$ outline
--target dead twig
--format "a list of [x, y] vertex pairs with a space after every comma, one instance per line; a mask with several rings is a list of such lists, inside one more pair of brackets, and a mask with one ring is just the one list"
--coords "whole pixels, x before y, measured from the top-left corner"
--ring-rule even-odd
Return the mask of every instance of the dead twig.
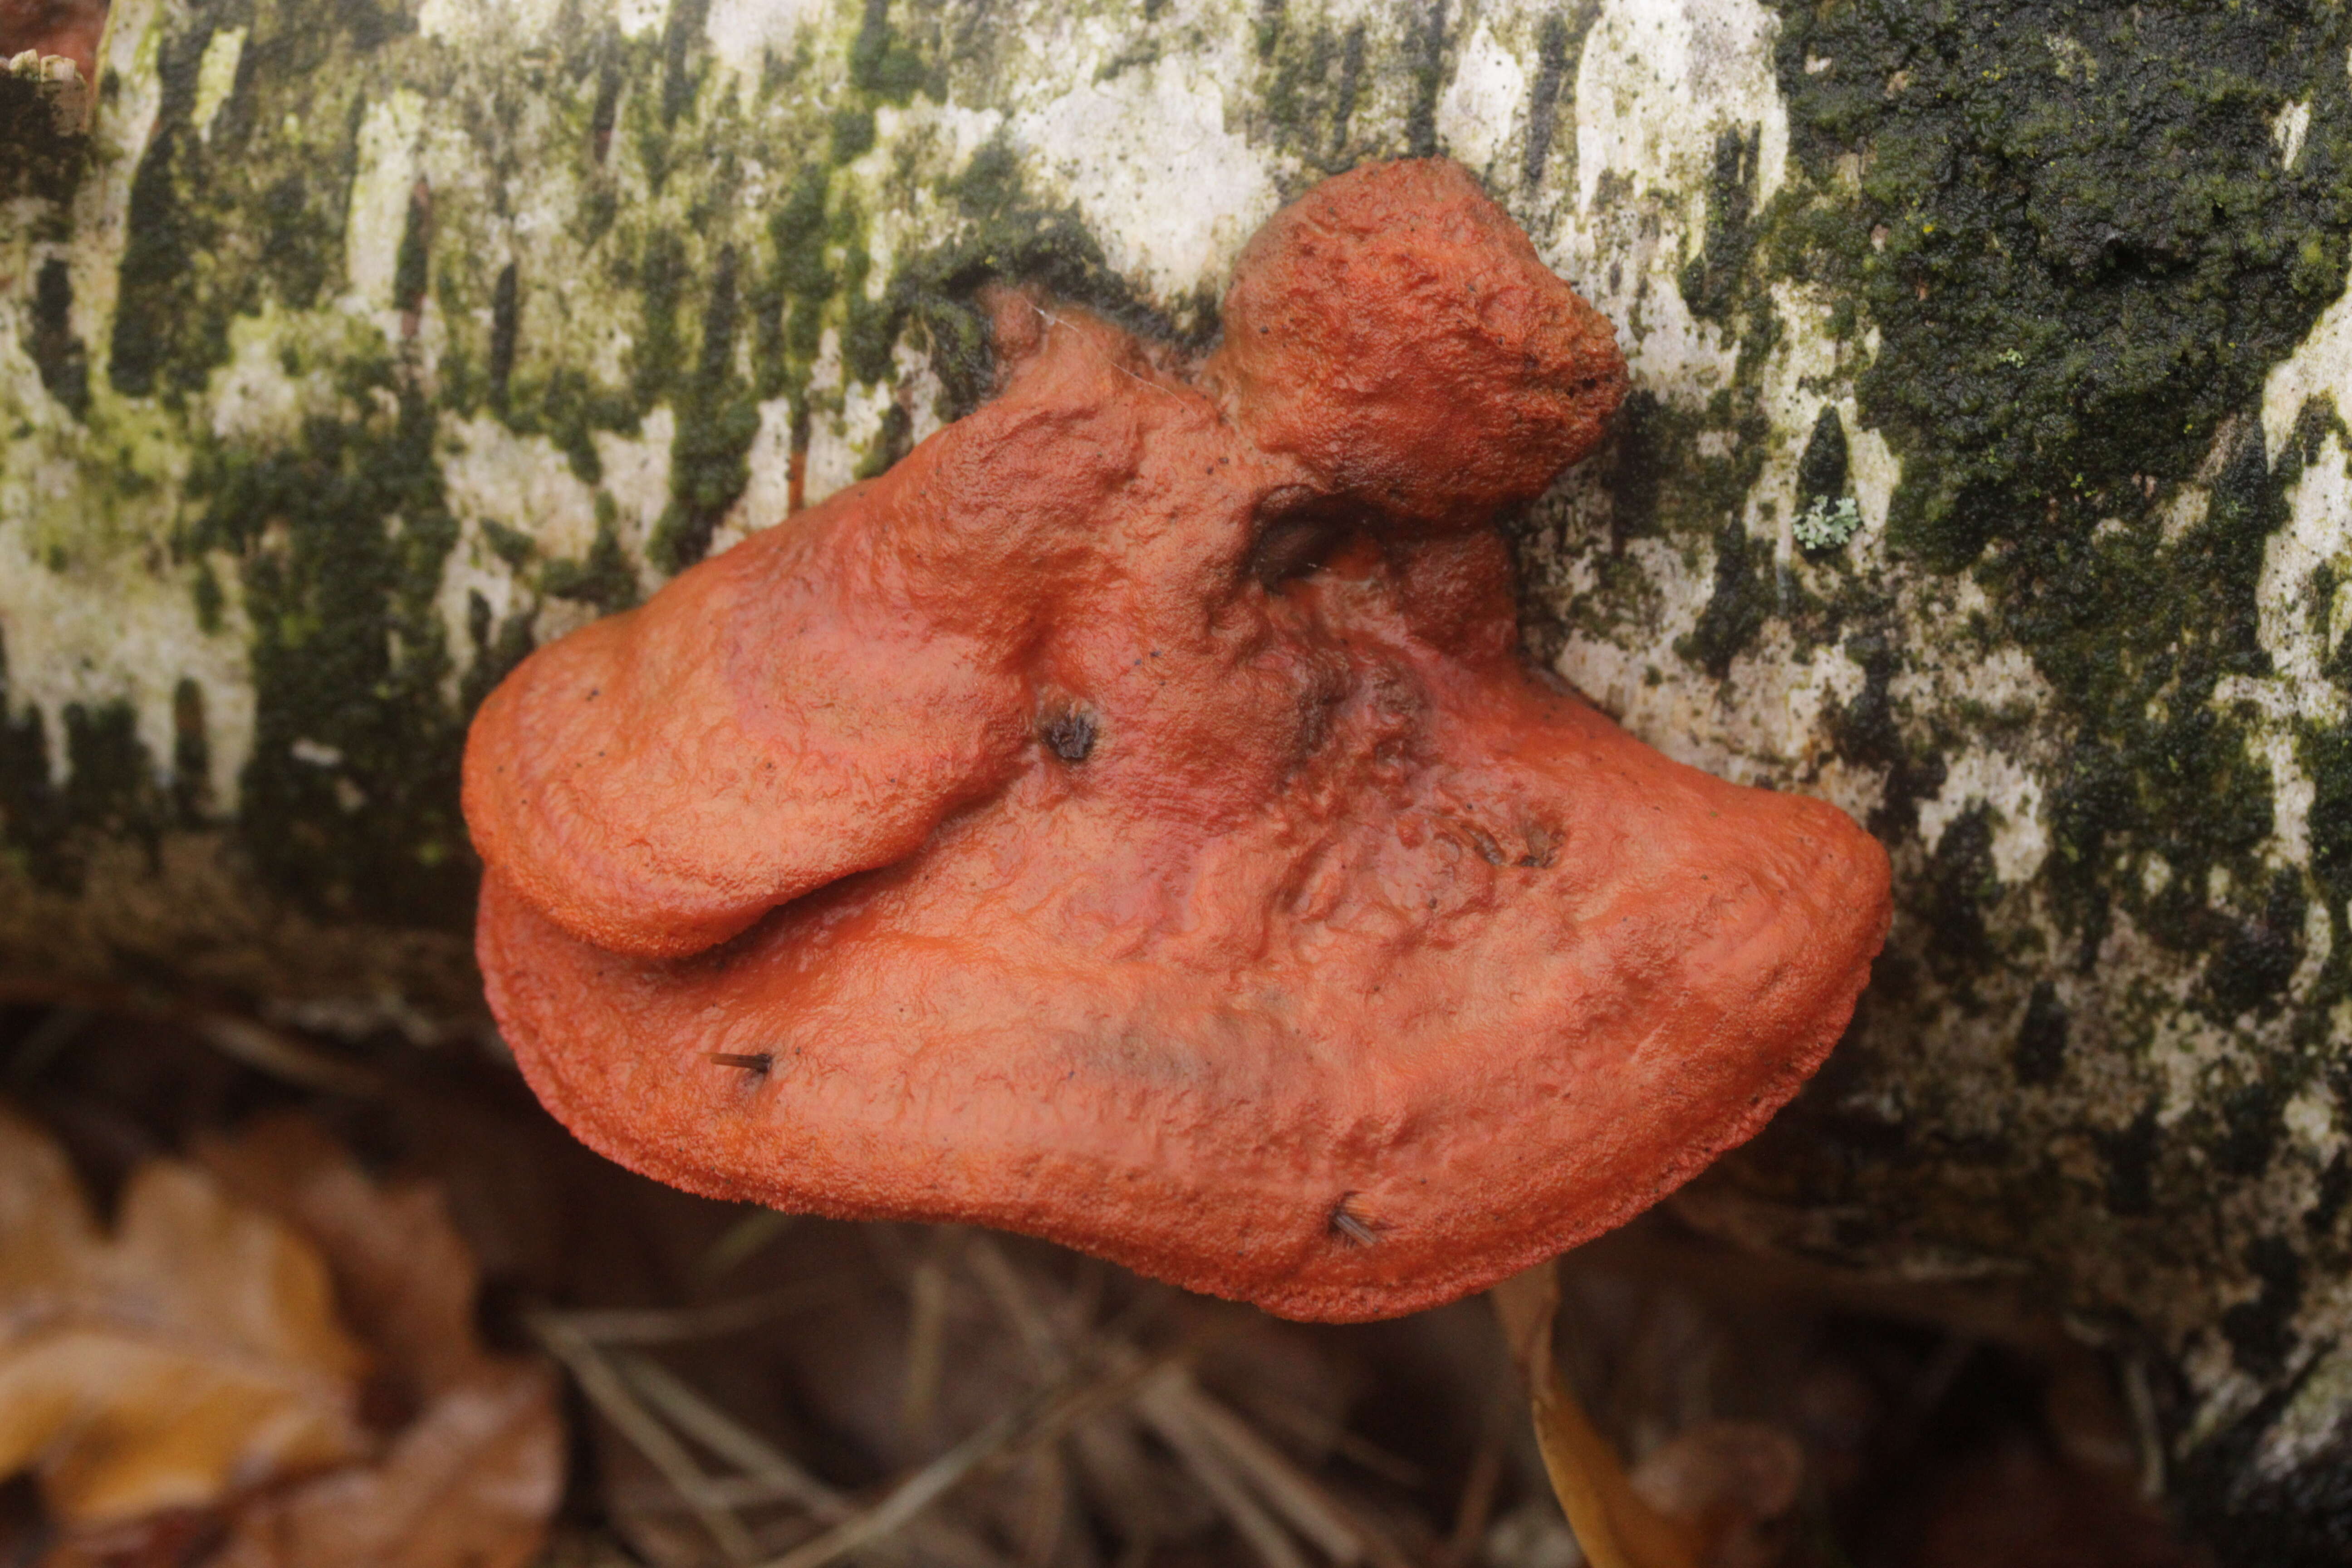
[[1054, 1329], [1031, 1291], [993, 1237], [976, 1235], [969, 1238], [964, 1258], [1000, 1315], [1014, 1331], [1034, 1361], [1048, 1376], [1059, 1376], [1066, 1370], [1068, 1356], [1061, 1335]]
[[791, 1230], [803, 1216], [761, 1207], [737, 1220], [705, 1251], [693, 1267], [695, 1281], [707, 1288], [735, 1270]]
[[640, 1404], [600, 1349], [558, 1313], [541, 1311], [527, 1314], [526, 1322], [544, 1347], [568, 1368], [581, 1390], [680, 1495], [730, 1562], [749, 1563], [758, 1549], [747, 1528], [730, 1508], [709, 1492], [709, 1479], [676, 1436]]
[[1259, 1505], [1220, 1448], [1200, 1428], [1173, 1387], [1173, 1378], [1181, 1374], [1172, 1367], [1139, 1392], [1135, 1404], [1153, 1431], [1177, 1454], [1265, 1568], [1308, 1568], [1306, 1561], [1280, 1525]]
[[[1342, 1567], [1371, 1559], [1382, 1568], [1410, 1568], [1402, 1552], [1357, 1518], [1245, 1419], [1204, 1391], [1182, 1367], [1171, 1367], [1141, 1386], [1134, 1402], [1139, 1414], [1192, 1470], [1246, 1542], [1273, 1568], [1299, 1561], [1283, 1524]], [[1032, 1290], [992, 1237], [975, 1236], [966, 1245], [966, 1258], [988, 1296], [1043, 1371], [1053, 1375], [1068, 1363], [1069, 1353]], [[1112, 1335], [1096, 1335], [1096, 1352], [1133, 1364], [1139, 1352]]]
[[1062, 1544], [1068, 1515], [1070, 1493], [1066, 1468], [1057, 1445], [1039, 1447], [1030, 1456], [1018, 1542], [1019, 1560], [1024, 1568], [1048, 1568]]
[[902, 1388], [901, 1421], [906, 1431], [919, 1437], [927, 1436], [934, 1422], [941, 1374], [948, 1310], [949, 1262], [959, 1237], [952, 1226], [935, 1229], [930, 1244], [917, 1261], [908, 1280], [909, 1318]]
[[856, 1290], [856, 1281], [845, 1274], [800, 1283], [761, 1294], [696, 1307], [671, 1309], [604, 1309], [547, 1313], [585, 1342], [598, 1346], [654, 1345], [714, 1338], [760, 1326], [784, 1316], [839, 1299]]
[[235, 1061], [300, 1088], [353, 1098], [369, 1098], [383, 1094], [384, 1084], [379, 1074], [321, 1052], [290, 1035], [254, 1020], [234, 1015], [215, 1013], [198, 1016], [190, 1022], [193, 1032], [208, 1046]]
[[1136, 1371], [1120, 1367], [1088, 1380], [1081, 1369], [1042, 1392], [1018, 1410], [1001, 1415], [902, 1479], [874, 1505], [759, 1568], [820, 1568], [875, 1545], [904, 1527], [967, 1479], [994, 1460], [1031, 1451], [1056, 1440], [1076, 1421], [1127, 1395], [1136, 1384], [1167, 1363], [1150, 1361]]
[[821, 1568], [879, 1542], [909, 1522], [1012, 1442], [1022, 1426], [1017, 1415], [1008, 1414], [971, 1435], [904, 1479], [874, 1507], [838, 1524], [814, 1539], [764, 1564], [761, 1568]]
[[[718, 1407], [675, 1373], [643, 1353], [622, 1350], [610, 1358], [635, 1392], [682, 1434], [743, 1472], [742, 1476], [716, 1479], [706, 1483], [706, 1498], [737, 1509], [780, 1503], [793, 1504], [819, 1525], [835, 1525], [856, 1515], [856, 1500], [810, 1474], [785, 1453]], [[971, 1568], [1000, 1568], [1004, 1559], [965, 1531], [944, 1521], [919, 1521], [909, 1526], [908, 1553], [920, 1552], [920, 1561]]]
[[1475, 1559], [1486, 1531], [1501, 1481], [1507, 1445], [1501, 1423], [1490, 1418], [1474, 1454], [1456, 1511], [1454, 1528], [1438, 1558], [1440, 1568], [1468, 1568]]
[[774, 1446], [715, 1406], [670, 1371], [642, 1353], [623, 1351], [610, 1358], [625, 1383], [675, 1428], [743, 1472], [741, 1480], [720, 1479], [709, 1484], [713, 1496], [730, 1489], [746, 1494], [748, 1500], [792, 1502], [824, 1524], [835, 1523], [853, 1515], [856, 1507], [848, 1498], [815, 1478]]
[[1186, 1373], [1175, 1394], [1189, 1419], [1222, 1447], [1264, 1499], [1295, 1530], [1336, 1563], [1351, 1564], [1371, 1558], [1384, 1568], [1410, 1568], [1401, 1554], [1388, 1549], [1295, 1461], [1263, 1436], [1242, 1416], [1204, 1391]]
[[1265, 1425], [1280, 1428], [1313, 1448], [1328, 1450], [1370, 1474], [1406, 1490], [1418, 1490], [1428, 1479], [1422, 1468], [1366, 1439], [1334, 1420], [1267, 1389], [1238, 1391], [1248, 1414]]

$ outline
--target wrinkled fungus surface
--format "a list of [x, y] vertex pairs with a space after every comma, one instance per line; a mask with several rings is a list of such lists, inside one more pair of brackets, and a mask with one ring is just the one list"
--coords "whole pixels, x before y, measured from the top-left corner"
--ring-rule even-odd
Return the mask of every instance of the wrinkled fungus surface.
[[1596, 442], [1625, 384], [1612, 332], [1455, 165], [1429, 160], [1370, 166], [1317, 186], [1253, 240], [1224, 304], [1223, 345], [1198, 365], [1028, 293], [992, 297], [999, 393], [885, 474], [685, 573], [641, 608], [597, 622], [530, 658], [483, 706], [467, 752], [466, 813], [487, 865], [478, 942], [498, 1018], [538, 1093], [583, 1140], [635, 1169], [704, 1194], [837, 1215], [967, 1220], [1048, 1237], [1177, 1283], [1311, 1319], [1379, 1318], [1461, 1296], [1633, 1215], [1760, 1126], [1842, 1032], [1888, 921], [1885, 857], [1847, 817], [1822, 803], [1728, 784], [1663, 757], [1522, 665], [1497, 509], [1533, 496]]

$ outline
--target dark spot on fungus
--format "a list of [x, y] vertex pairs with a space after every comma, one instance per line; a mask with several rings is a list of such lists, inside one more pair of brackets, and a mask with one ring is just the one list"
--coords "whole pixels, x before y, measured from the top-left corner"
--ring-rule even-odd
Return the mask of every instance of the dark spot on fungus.
[[1329, 1216], [1328, 1227], [1331, 1234], [1347, 1243], [1360, 1247], [1369, 1247], [1378, 1244], [1380, 1237], [1378, 1232], [1364, 1220], [1350, 1211], [1349, 1201], [1355, 1194], [1344, 1194], [1334, 1206]]
[[769, 1072], [772, 1065], [772, 1056], [768, 1053], [710, 1052], [709, 1059], [719, 1065], [763, 1075]]
[[1286, 511], [1277, 510], [1264, 521], [1254, 543], [1247, 569], [1250, 576], [1269, 592], [1321, 569], [1347, 539], [1352, 528], [1348, 519], [1307, 506]]
[[1092, 715], [1081, 709], [1068, 708], [1058, 710], [1047, 719], [1041, 731], [1041, 739], [1049, 750], [1063, 762], [1075, 764], [1086, 762], [1092, 752], [1097, 739], [1097, 724]]

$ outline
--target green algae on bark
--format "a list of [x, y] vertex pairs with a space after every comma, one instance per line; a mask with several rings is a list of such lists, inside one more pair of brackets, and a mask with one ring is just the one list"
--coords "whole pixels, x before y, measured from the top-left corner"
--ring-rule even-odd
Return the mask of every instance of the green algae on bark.
[[238, 561], [249, 620], [257, 725], [240, 785], [240, 838], [261, 876], [310, 910], [402, 924], [461, 922], [471, 902], [476, 868], [457, 812], [454, 759], [465, 721], [444, 693], [455, 668], [434, 601], [457, 531], [433, 455], [434, 417], [423, 396], [387, 366], [349, 389], [357, 404], [389, 403], [352, 420], [311, 419], [288, 448], [217, 452], [190, 487], [204, 507], [185, 542], [192, 552], [221, 552]]
[[[2078, 965], [2094, 963], [2119, 904], [2165, 947], [2205, 958], [2203, 1004], [2221, 1020], [2277, 1005], [2302, 938], [2298, 898], [2264, 863], [2275, 784], [2226, 683], [2271, 672], [2257, 630], [2256, 587], [2292, 473], [2271, 471], [2258, 408], [2263, 379], [2340, 289], [2352, 229], [2352, 109], [2341, 64], [2352, 28], [2339, 6], [2146, 6], [2122, 11], [2065, 4], [1927, 7], [1868, 3], [1788, 6], [1778, 51], [1794, 153], [1806, 177], [1782, 196], [1771, 225], [1778, 260], [1864, 303], [1882, 346], [1856, 387], [1862, 419], [1887, 433], [1906, 465], [1889, 521], [1890, 544], [1929, 573], [1968, 573], [1989, 595], [1995, 635], [2025, 649], [2051, 691], [2063, 747], [2052, 773], [2050, 895]], [[2284, 104], [2301, 106], [2295, 155], [2285, 161], [2275, 125]]]
[[[1904, 464], [1886, 523], [1890, 569], [1916, 584], [1952, 583], [1972, 601], [1982, 648], [2021, 652], [2044, 694], [2015, 749], [2031, 757], [2049, 848], [2022, 884], [1994, 872], [1986, 805], [1969, 806], [1925, 843], [1907, 911], [1933, 991], [1911, 1003], [2011, 1017], [2006, 1064], [2020, 1091], [1982, 1142], [1935, 1131], [1901, 1163], [1876, 1159], [1876, 1201], [1917, 1204], [1910, 1222], [1954, 1238], [2028, 1234], [2045, 1258], [2072, 1249], [2191, 1294], [2181, 1237], [2118, 1227], [2204, 1218], [2206, 1255], [2239, 1298], [2209, 1328], [2221, 1363], [2256, 1389], [2313, 1364], [2321, 1295], [2304, 1285], [2352, 1268], [2342, 1209], [2298, 1198], [2352, 1113], [2336, 1047], [2347, 997], [2341, 724], [2304, 669], [2281, 667], [2277, 571], [2296, 490], [2319, 452], [2325, 409], [2279, 410], [2267, 384], [2341, 293], [2352, 234], [2352, 103], [2343, 67], [2352, 26], [2341, 6], [1855, 4], [1786, 5], [1777, 52], [1796, 175], [1763, 219], [1768, 268], [1853, 301], [1877, 342], [1853, 389], [1861, 425], [1882, 432]], [[1882, 834], [1915, 831], [1892, 806], [1947, 793], [1943, 758], [1987, 732], [1958, 703], [1850, 731], [1846, 755], [1887, 768]], [[2084, 1122], [2105, 1180], [2076, 1199], [2009, 1214], [1968, 1208], [1966, 1169], [2059, 1174]], [[2278, 1407], [2219, 1386], [2185, 1445], [2200, 1475], [2211, 1453], [2265, 1454]], [[1864, 668], [1890, 689], [1949, 662], [1952, 636], [1912, 613], [1884, 623]], [[1901, 1007], [1878, 1013], [1855, 1081], [1934, 1072], [1886, 1032], [1907, 1026]], [[1989, 1063], [1950, 1076], [1989, 1109], [2006, 1095]], [[2234, 1518], [2248, 1507], [2240, 1472], [2199, 1506]], [[1979, 1035], [1953, 1033], [1945, 1073], [1976, 1054]], [[1861, 1148], [1821, 1106], [1810, 1131]]]
[[0, 166], [0, 201], [24, 197], [61, 205], [71, 199], [79, 184], [90, 153], [89, 142], [79, 124], [87, 99], [79, 81], [69, 83], [44, 74], [44, 62], [29, 59], [25, 68], [8, 68], [14, 62], [0, 61], [0, 146], [10, 149], [10, 156]]

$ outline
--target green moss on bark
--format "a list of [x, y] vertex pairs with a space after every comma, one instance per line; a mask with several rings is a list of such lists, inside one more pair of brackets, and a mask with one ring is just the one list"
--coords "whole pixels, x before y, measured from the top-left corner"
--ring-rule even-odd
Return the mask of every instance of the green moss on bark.
[[59, 125], [52, 89], [34, 79], [0, 69], [0, 148], [8, 149], [8, 156], [0, 159], [0, 201], [26, 197], [62, 206], [72, 199], [89, 162], [89, 139], [73, 127]]
[[423, 396], [389, 366], [352, 373], [350, 418], [312, 418], [290, 446], [223, 447], [211, 453], [193, 487], [204, 507], [189, 541], [196, 551], [224, 550], [238, 561], [249, 620], [256, 717], [253, 752], [241, 782], [237, 837], [267, 881], [316, 913], [460, 929], [471, 910], [475, 868], [457, 808], [457, 772], [466, 715], [444, 694], [456, 675], [435, 603], [444, 563], [458, 536], [433, 453], [434, 414]]
[[[226, 0], [166, 21], [160, 46], [158, 117], [133, 176], [107, 371], [112, 387], [130, 395], [176, 399], [199, 390], [228, 353], [231, 321], [274, 302], [298, 311], [322, 304], [343, 270], [343, 241], [360, 128], [371, 94], [389, 90], [387, 47], [414, 30], [404, 7], [370, 0]], [[247, 32], [235, 82], [202, 132], [194, 122], [197, 74], [207, 47], [219, 33], [234, 27]], [[400, 257], [402, 306], [422, 292], [424, 231]]]
[[[2174, 952], [2206, 961], [2206, 1005], [2256, 1013], [2274, 1005], [2302, 937], [2263, 861], [2274, 782], [2252, 748], [2251, 720], [2216, 697], [2229, 678], [2268, 674], [2253, 602], [2266, 538], [2284, 515], [2254, 410], [2266, 368], [2294, 347], [2342, 284], [2352, 226], [2352, 103], [2341, 65], [2352, 29], [2335, 5], [2095, 6], [2049, 0], [1982, 6], [1847, 0], [1787, 5], [1778, 58], [1801, 178], [1769, 218], [1780, 264], [1864, 302], [1883, 345], [1858, 388], [1863, 423], [1887, 435], [1905, 464], [1889, 528], [1892, 544], [1928, 572], [1971, 572], [1993, 601], [1992, 630], [2024, 647], [2053, 692], [2065, 743], [2048, 807], [2055, 842], [2047, 880], [2080, 964], [2093, 963], [2120, 907]], [[2309, 132], [2288, 168], [2272, 123], [2294, 102], [2310, 105]], [[2192, 483], [2211, 493], [2202, 519], [2173, 511]], [[1842, 184], [1840, 160], [1860, 154], [1858, 192]]]

